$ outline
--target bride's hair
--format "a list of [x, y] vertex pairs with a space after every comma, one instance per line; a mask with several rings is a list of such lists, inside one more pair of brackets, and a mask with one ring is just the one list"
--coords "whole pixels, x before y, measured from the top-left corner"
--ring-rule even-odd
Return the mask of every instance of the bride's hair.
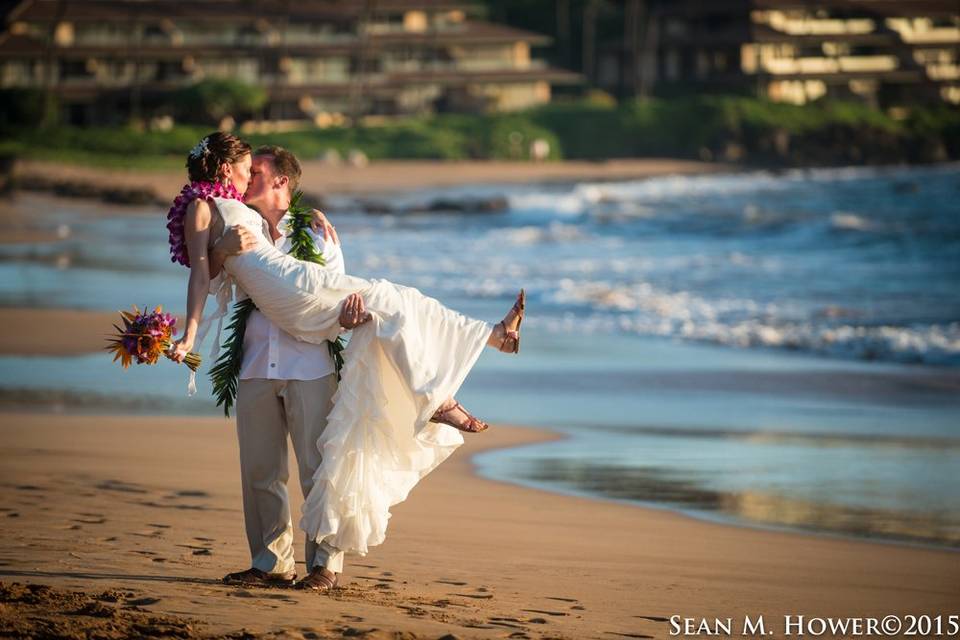
[[219, 180], [221, 167], [225, 164], [232, 164], [238, 162], [246, 155], [251, 154], [252, 149], [250, 145], [238, 137], [231, 134], [218, 131], [205, 136], [188, 154], [186, 165], [190, 182], [215, 182]]

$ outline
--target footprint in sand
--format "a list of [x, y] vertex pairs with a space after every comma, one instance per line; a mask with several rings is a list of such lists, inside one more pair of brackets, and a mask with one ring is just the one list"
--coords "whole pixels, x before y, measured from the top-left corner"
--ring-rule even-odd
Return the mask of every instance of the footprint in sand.
[[569, 614], [565, 612], [552, 611], [548, 610], [530, 609], [523, 609], [524, 612], [532, 613], [536, 613], [543, 614], [551, 616], [568, 616]]
[[574, 598], [563, 597], [555, 596], [547, 596], [546, 599], [574, 603], [579, 601]]
[[16, 518], [20, 517], [20, 513], [13, 511], [15, 512], [10, 512], [6, 514], [6, 517], [11, 518]]
[[638, 633], [633, 633], [619, 632], [607, 631], [603, 633], [619, 636], [621, 637], [636, 638], [645, 639], [654, 638], [654, 636], [647, 635]]
[[27, 485], [19, 485], [15, 486], [15, 489], [21, 491], [44, 491], [45, 489], [39, 486], [26, 484]]
[[395, 582], [392, 578], [388, 578], [375, 576], [356, 576], [357, 579], [373, 581], [377, 583], [372, 585], [372, 588], [379, 589], [394, 589], [394, 587], [391, 583]]
[[193, 556], [199, 555], [208, 556], [212, 555], [212, 549], [207, 546], [203, 546], [187, 544], [176, 544], [177, 547], [185, 548], [191, 550]]
[[97, 518], [81, 518], [73, 519], [72, 522], [84, 524], [93, 524], [91, 525], [103, 524], [107, 522], [106, 518], [101, 516]]
[[445, 584], [456, 586], [465, 586], [469, 583], [448, 579], [440, 579], [435, 581], [436, 583]]
[[126, 600], [126, 605], [131, 606], [147, 606], [155, 604], [161, 601], [161, 598], [149, 597], [143, 597], [130, 600]]
[[493, 594], [487, 593], [477, 593], [471, 594], [457, 593], [447, 594], [449, 595], [477, 599], [493, 599]]
[[657, 622], [668, 622], [669, 619], [665, 617], [653, 616], [639, 615], [635, 615], [634, 618], [637, 618], [649, 620]]
[[[353, 622], [363, 622], [365, 618], [349, 614], [341, 614], [340, 617], [346, 620]], [[301, 629], [305, 632], [309, 629]]]
[[206, 537], [195, 537], [192, 539], [198, 541], [203, 542], [215, 542], [215, 539]]
[[491, 624], [504, 627], [518, 629], [525, 629], [521, 620], [515, 618], [503, 617], [490, 617], [488, 621]]
[[184, 504], [162, 504], [158, 502], [150, 500], [141, 500], [134, 503], [139, 505], [153, 508], [198, 511], [211, 511], [214, 510], [204, 505]]
[[129, 493], [144, 494], [148, 493], [147, 490], [135, 484], [117, 480], [108, 480], [96, 485], [96, 488], [101, 490], [114, 491]]
[[174, 494], [175, 497], [210, 497], [210, 494], [205, 491], [199, 490], [182, 490], [184, 491], [179, 491]]

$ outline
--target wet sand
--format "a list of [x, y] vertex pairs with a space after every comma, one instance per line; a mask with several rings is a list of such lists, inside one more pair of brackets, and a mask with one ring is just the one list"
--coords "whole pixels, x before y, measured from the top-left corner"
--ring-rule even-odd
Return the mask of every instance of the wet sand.
[[[540, 638], [670, 637], [670, 616], [733, 618], [734, 623], [763, 614], [775, 637], [782, 637], [784, 614], [841, 617], [955, 613], [960, 582], [960, 554], [898, 545], [751, 529], [704, 522], [671, 512], [551, 494], [476, 477], [469, 456], [489, 448], [515, 446], [557, 437], [545, 431], [498, 426], [474, 438], [416, 488], [408, 501], [395, 508], [387, 541], [364, 558], [348, 557], [343, 587], [327, 597], [288, 590], [237, 589], [217, 582], [223, 574], [249, 566], [243, 529], [233, 422], [216, 418], [63, 416], [0, 413], [0, 516], [3, 520], [0, 581], [47, 585], [86, 596], [50, 592], [30, 605], [4, 596], [13, 609], [78, 630], [108, 615], [134, 625], [116, 610], [178, 617], [195, 634], [222, 634], [245, 630], [294, 637]], [[63, 616], [63, 601], [94, 614]], [[299, 490], [291, 488], [295, 513], [299, 513]], [[113, 609], [97, 618], [99, 605]]]
[[[367, 194], [375, 192], [404, 191], [422, 188], [453, 186], [465, 184], [545, 182], [592, 180], [605, 181], [634, 179], [673, 174], [696, 174], [735, 170], [735, 165], [659, 158], [614, 160], [595, 162], [573, 161], [543, 163], [492, 161], [447, 162], [437, 161], [376, 161], [363, 168], [327, 164], [321, 161], [301, 158], [303, 173], [301, 188], [307, 192], [319, 195], [342, 194]], [[17, 175], [78, 182], [107, 188], [152, 188], [157, 195], [169, 194], [171, 201], [185, 183], [185, 170], [145, 170], [127, 171], [47, 162], [19, 160], [15, 171]]]
[[68, 356], [92, 353], [105, 348], [107, 335], [113, 332], [112, 325], [120, 323], [120, 314], [112, 312], [54, 309], [24, 308], [0, 308], [0, 325], [5, 329], [0, 334], [0, 355], [29, 356]]

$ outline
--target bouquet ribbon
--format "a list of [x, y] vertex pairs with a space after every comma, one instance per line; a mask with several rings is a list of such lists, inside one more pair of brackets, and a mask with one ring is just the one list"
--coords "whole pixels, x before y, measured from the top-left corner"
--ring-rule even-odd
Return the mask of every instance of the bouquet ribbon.
[[[214, 321], [217, 320], [217, 328], [214, 341], [210, 351], [209, 357], [215, 362], [220, 351], [220, 337], [222, 330], [224, 317], [226, 316], [228, 308], [234, 297], [234, 282], [232, 277], [224, 272], [223, 279], [216, 293], [217, 309], [212, 314], [203, 316], [198, 328], [196, 343], [198, 349], [202, 344]], [[196, 372], [191, 370], [189, 377], [187, 391], [188, 396], [195, 395], [197, 391], [196, 382]]]

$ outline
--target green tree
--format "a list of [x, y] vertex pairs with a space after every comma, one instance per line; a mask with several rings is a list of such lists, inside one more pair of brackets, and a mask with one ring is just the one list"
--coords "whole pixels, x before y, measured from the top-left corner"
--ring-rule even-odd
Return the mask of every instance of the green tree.
[[267, 100], [266, 92], [261, 88], [231, 79], [207, 79], [185, 88], [174, 94], [173, 105], [180, 120], [200, 124], [217, 124], [224, 118], [229, 116], [240, 120], [253, 115], [263, 107]]

